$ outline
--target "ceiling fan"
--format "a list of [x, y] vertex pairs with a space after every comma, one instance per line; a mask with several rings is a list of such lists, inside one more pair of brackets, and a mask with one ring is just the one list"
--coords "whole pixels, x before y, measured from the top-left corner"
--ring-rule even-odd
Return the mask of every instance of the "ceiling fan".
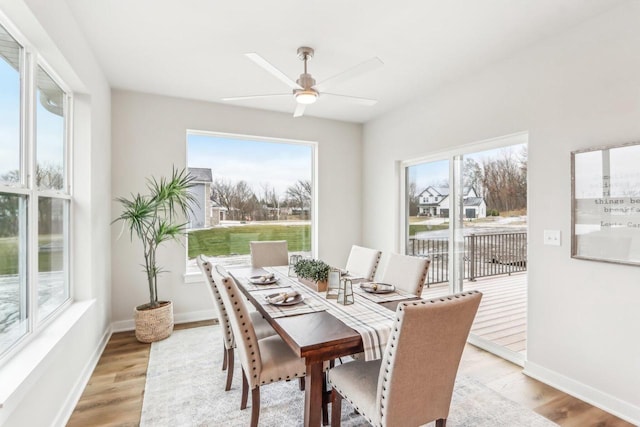
[[258, 65], [291, 88], [293, 92], [287, 93], [242, 96], [222, 98], [226, 101], [237, 101], [272, 97], [293, 96], [296, 103], [296, 107], [293, 116], [298, 117], [302, 116], [307, 105], [315, 103], [319, 97], [336, 97], [367, 106], [375, 105], [378, 100], [330, 93], [324, 91], [331, 86], [382, 66], [383, 62], [379, 58], [375, 57], [361, 63], [318, 84], [311, 74], [307, 72], [307, 61], [314, 56], [314, 48], [302, 46], [297, 49], [298, 58], [304, 62], [304, 71], [295, 82], [257, 53], [247, 53], [246, 56]]

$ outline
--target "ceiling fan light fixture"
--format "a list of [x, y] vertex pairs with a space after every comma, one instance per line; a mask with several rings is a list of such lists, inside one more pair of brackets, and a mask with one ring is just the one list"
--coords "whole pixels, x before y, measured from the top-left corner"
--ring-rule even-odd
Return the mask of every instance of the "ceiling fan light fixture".
[[316, 91], [310, 90], [300, 90], [296, 92], [295, 97], [297, 103], [307, 105], [312, 104], [316, 102], [318, 97], [318, 93]]

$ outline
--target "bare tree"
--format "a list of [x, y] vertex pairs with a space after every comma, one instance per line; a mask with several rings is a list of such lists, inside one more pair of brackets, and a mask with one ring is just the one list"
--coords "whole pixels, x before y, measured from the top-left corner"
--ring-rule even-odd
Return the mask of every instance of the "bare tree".
[[221, 206], [227, 209], [229, 217], [233, 219], [233, 215], [234, 209], [233, 203], [234, 189], [235, 185], [230, 182], [226, 180], [220, 179], [216, 179], [211, 187], [211, 198], [215, 201]]
[[522, 151], [518, 157], [508, 153], [504, 153], [502, 158], [490, 159], [484, 159], [482, 168], [483, 170], [482, 185], [485, 190], [484, 196], [489, 209], [496, 209], [500, 211], [508, 211], [527, 208], [527, 187], [526, 172], [527, 168], [526, 151]]
[[298, 180], [295, 184], [289, 187], [286, 191], [286, 196], [293, 206], [299, 207], [301, 208], [310, 207], [311, 197], [311, 182], [307, 180]]
[[418, 213], [418, 201], [417, 186], [414, 180], [409, 183], [408, 189], [409, 211], [409, 216], [416, 216]]

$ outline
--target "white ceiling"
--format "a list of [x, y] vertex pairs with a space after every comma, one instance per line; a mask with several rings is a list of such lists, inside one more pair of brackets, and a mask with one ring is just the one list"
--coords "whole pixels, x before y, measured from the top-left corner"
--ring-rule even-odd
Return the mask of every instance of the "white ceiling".
[[[70, 7], [112, 86], [116, 88], [217, 102], [223, 97], [287, 92], [291, 89], [243, 56], [248, 52], [257, 52], [294, 80], [302, 71], [302, 63], [296, 56], [296, 49], [303, 45], [313, 47], [317, 52], [309, 64], [309, 71], [319, 82], [375, 56], [384, 61], [384, 66], [333, 88], [331, 92], [380, 100], [374, 107], [359, 106], [336, 98], [322, 99], [307, 108], [305, 115], [355, 122], [365, 122], [439, 86], [505, 58], [538, 41], [564, 31], [623, 2], [619, 0], [255, 0], [218, 1], [211, 0], [67, 0]], [[295, 106], [293, 96], [271, 100], [236, 101], [231, 104], [293, 113]]]

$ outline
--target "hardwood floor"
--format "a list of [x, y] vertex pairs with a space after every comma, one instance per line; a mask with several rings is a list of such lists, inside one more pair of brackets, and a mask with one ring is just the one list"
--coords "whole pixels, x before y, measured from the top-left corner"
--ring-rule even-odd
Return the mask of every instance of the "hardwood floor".
[[[140, 419], [150, 345], [137, 342], [132, 331], [113, 334], [92, 376], [67, 425], [72, 427], [101, 426], [138, 426]], [[573, 427], [620, 427], [633, 425], [601, 410], [544, 384], [523, 375], [520, 367], [468, 344], [465, 349], [459, 371], [476, 379], [506, 397], [523, 405], [562, 426]], [[209, 325], [215, 322], [198, 322], [175, 326], [180, 329]]]

